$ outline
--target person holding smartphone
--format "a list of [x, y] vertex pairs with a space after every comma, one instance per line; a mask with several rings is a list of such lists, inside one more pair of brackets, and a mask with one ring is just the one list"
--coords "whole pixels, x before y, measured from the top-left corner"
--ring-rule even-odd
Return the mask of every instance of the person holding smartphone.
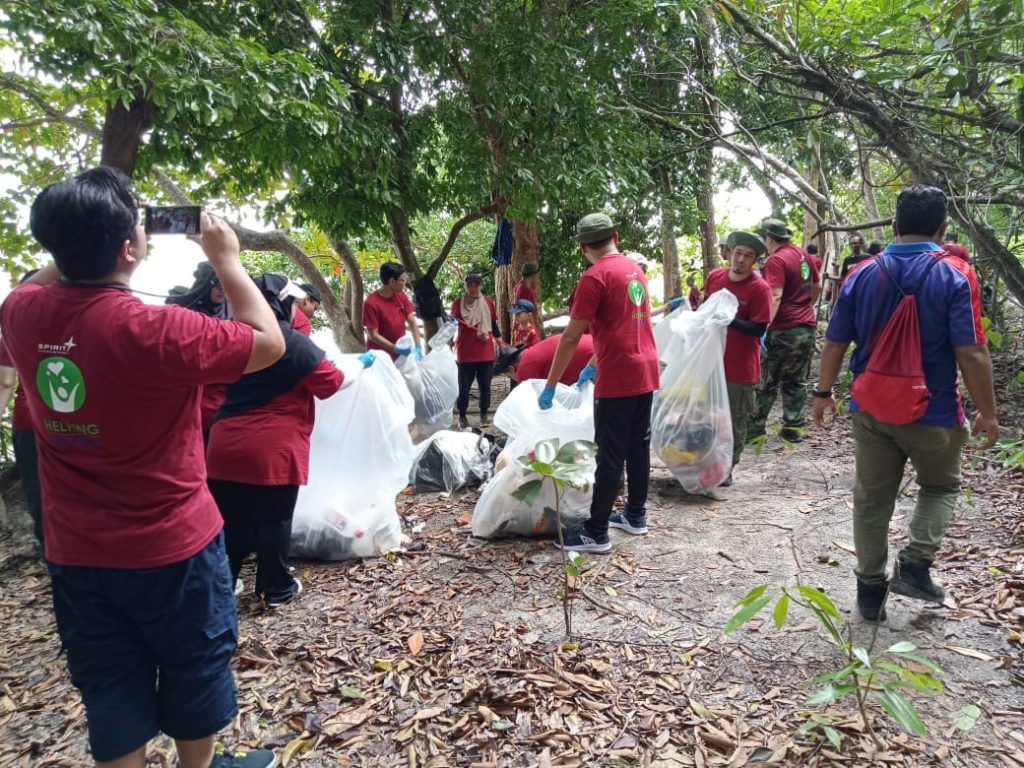
[[55, 260], [12, 292], [0, 308], [5, 343], [23, 384], [37, 441], [45, 542], [57, 627], [73, 680], [85, 706], [92, 755], [99, 766], [144, 768], [147, 743], [161, 731], [174, 739], [181, 768], [269, 768], [276, 760], [269, 750], [227, 753], [215, 746], [214, 735], [233, 721], [239, 709], [231, 662], [237, 643], [237, 617], [220, 516], [205, 481], [199, 406], [201, 386], [269, 367], [285, 352], [284, 339], [271, 311], [241, 265], [237, 237], [226, 223], [203, 213], [201, 244], [235, 312], [235, 321], [223, 321], [175, 307], [145, 305], [131, 293], [130, 282], [148, 247], [130, 178], [116, 170], [100, 166], [46, 187], [35, 199], [30, 212], [31, 233]]

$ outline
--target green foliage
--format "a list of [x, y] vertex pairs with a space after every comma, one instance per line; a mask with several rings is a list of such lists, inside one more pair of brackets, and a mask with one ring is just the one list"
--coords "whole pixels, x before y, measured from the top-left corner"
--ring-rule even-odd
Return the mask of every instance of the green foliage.
[[[758, 585], [734, 605], [736, 611], [724, 628], [725, 633], [734, 632], [752, 619], [774, 600], [773, 620], [777, 629], [781, 628], [789, 616], [791, 604], [795, 604], [812, 613], [834, 643], [843, 653], [844, 663], [841, 668], [813, 677], [806, 685], [816, 687], [805, 703], [810, 708], [824, 707], [846, 698], [855, 699], [864, 726], [876, 740], [868, 716], [867, 704], [874, 700], [902, 729], [919, 736], [926, 735], [926, 729], [917, 711], [904, 695], [906, 691], [934, 694], [942, 693], [943, 687], [937, 678], [942, 672], [936, 665], [916, 653], [916, 646], [908, 641], [897, 642], [880, 653], [874, 652], [874, 640], [870, 647], [858, 646], [850, 640], [851, 633], [842, 615], [831, 599], [823, 591], [804, 585], [782, 589], [778, 596], [770, 593], [768, 585]], [[839, 749], [840, 736], [829, 717], [811, 713], [797, 733], [826, 739]]]

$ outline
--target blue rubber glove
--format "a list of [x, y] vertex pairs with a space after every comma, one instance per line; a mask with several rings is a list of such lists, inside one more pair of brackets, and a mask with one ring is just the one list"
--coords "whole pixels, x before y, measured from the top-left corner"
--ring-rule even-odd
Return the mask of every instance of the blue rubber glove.
[[547, 410], [552, 407], [555, 391], [555, 387], [545, 386], [538, 399], [538, 405], [541, 410]]
[[394, 351], [398, 355], [402, 357], [407, 356], [413, 351], [413, 347], [400, 347], [396, 346]]
[[684, 299], [683, 297], [676, 297], [669, 299], [668, 303], [670, 310], [674, 311], [683, 303]]
[[415, 358], [417, 362], [421, 362], [423, 360], [424, 356], [422, 344], [418, 344], [415, 349]]
[[596, 382], [597, 372], [597, 368], [591, 364], [587, 364], [580, 372], [576, 384], [579, 389], [587, 382]]
[[367, 368], [373, 365], [376, 359], [375, 355], [371, 352], [365, 352], [358, 356], [358, 360], [362, 363], [364, 368]]
[[761, 349], [763, 353], [767, 353], [767, 345], [768, 331], [761, 338]]

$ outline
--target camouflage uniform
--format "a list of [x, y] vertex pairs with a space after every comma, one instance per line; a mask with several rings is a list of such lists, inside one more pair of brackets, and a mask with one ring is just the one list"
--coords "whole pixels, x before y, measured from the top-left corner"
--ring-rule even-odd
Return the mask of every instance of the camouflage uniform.
[[775, 401], [777, 392], [781, 385], [783, 404], [783, 429], [804, 427], [807, 398], [807, 386], [815, 344], [815, 328], [808, 326], [798, 326], [793, 328], [768, 332], [766, 340], [766, 351], [762, 357], [762, 374], [757, 397], [757, 406], [749, 421], [746, 434], [748, 442], [765, 434], [767, 418]]

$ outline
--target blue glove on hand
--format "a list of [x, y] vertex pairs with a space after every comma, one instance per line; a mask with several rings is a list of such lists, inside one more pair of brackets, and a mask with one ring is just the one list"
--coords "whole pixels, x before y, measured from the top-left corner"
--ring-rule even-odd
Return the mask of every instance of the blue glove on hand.
[[424, 356], [422, 344], [418, 344], [415, 349], [415, 358], [418, 363], [423, 360]]
[[669, 308], [673, 311], [677, 309], [684, 301], [683, 297], [676, 297], [672, 298], [668, 301]]
[[581, 388], [587, 382], [596, 382], [597, 372], [597, 368], [591, 364], [587, 364], [581, 371], [576, 382], [576, 387]]
[[547, 410], [552, 407], [555, 391], [555, 387], [545, 386], [538, 399], [538, 405], [541, 410]]
[[358, 359], [362, 364], [364, 368], [368, 368], [374, 363], [376, 359], [375, 355], [371, 352], [365, 352], [359, 355]]
[[767, 345], [768, 333], [766, 332], [761, 338], [761, 350], [763, 353], [767, 353]]
[[398, 355], [404, 357], [409, 355], [413, 351], [412, 347], [404, 347], [395, 346], [394, 352]]

